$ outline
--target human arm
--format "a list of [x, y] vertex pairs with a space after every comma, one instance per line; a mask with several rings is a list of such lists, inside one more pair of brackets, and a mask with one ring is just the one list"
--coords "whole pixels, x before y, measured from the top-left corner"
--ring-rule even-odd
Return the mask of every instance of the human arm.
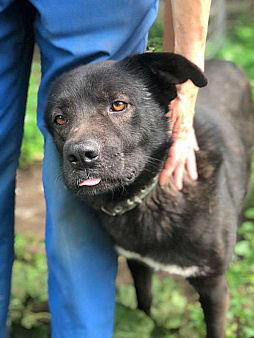
[[[177, 85], [177, 97], [171, 102], [168, 114], [174, 143], [170, 149], [168, 158], [159, 180], [162, 186], [173, 173], [175, 185], [180, 191], [182, 188], [183, 174], [185, 166], [191, 179], [197, 179], [197, 171], [196, 166], [195, 151], [198, 147], [193, 129], [193, 123], [194, 111], [198, 89], [190, 80], [185, 83]], [[166, 7], [168, 10], [167, 16], [171, 10], [172, 15], [172, 19], [166, 27], [167, 30], [165, 36], [164, 45], [167, 45], [167, 51], [172, 51], [182, 55], [194, 63], [204, 71], [204, 56], [211, 0], [171, 0], [167, 0]], [[170, 45], [167, 40], [167, 36], [171, 41]]]

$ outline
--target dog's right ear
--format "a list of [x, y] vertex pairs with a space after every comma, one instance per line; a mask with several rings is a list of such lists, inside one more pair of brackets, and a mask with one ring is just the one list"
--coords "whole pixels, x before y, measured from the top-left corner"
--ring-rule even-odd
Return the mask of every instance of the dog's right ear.
[[203, 87], [207, 84], [207, 80], [202, 71], [194, 64], [181, 55], [170, 53], [146, 53], [142, 54], [139, 54], [128, 57], [118, 63], [128, 71], [139, 78], [143, 78], [152, 93], [163, 106], [167, 107], [170, 101], [174, 99], [177, 95], [176, 89], [175, 85], [183, 83], [190, 79], [197, 87]]
[[207, 85], [207, 80], [202, 71], [194, 64], [181, 55], [172, 53], [146, 53], [134, 55], [126, 58], [122, 61], [130, 69], [136, 70], [141, 68], [147, 72], [151, 72], [156, 79], [160, 82], [161, 80], [165, 83], [170, 84], [178, 84], [186, 82], [189, 78], [197, 87], [203, 87]]

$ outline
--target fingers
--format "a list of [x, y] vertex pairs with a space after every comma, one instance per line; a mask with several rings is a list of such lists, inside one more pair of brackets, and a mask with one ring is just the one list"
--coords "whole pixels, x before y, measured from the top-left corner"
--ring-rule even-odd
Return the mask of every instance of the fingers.
[[159, 178], [159, 183], [162, 187], [164, 185], [172, 174], [177, 164], [177, 159], [172, 156], [171, 157], [169, 153], [169, 157], [168, 157], [163, 170], [162, 171]]
[[177, 140], [179, 141], [175, 141], [171, 148], [170, 148], [168, 157], [165, 164], [163, 171], [162, 171], [159, 179], [159, 183], [162, 187], [173, 173], [173, 175], [175, 184], [178, 190], [182, 190], [182, 185], [184, 169], [186, 161], [186, 156], [187, 152], [186, 147], [186, 142], [183, 140]]
[[173, 176], [175, 185], [178, 190], [182, 190], [183, 186], [183, 182], [184, 168], [184, 164], [183, 162], [179, 162], [177, 165]]
[[197, 166], [196, 162], [196, 158], [195, 153], [193, 148], [192, 147], [189, 151], [188, 156], [186, 162], [186, 166], [187, 172], [189, 176], [192, 180], [197, 180], [198, 178]]
[[[177, 163], [173, 164], [174, 163], [171, 163], [167, 165], [167, 169], [166, 166], [162, 171], [159, 178], [159, 182], [160, 186], [163, 186], [171, 176], [174, 171], [176, 167]], [[169, 161], [172, 159], [170, 158], [169, 157], [167, 161]]]
[[159, 177], [159, 184], [160, 186], [164, 186], [168, 179], [171, 175], [171, 173], [169, 176], [167, 170], [163, 169]]
[[199, 151], [199, 148], [196, 137], [194, 130], [193, 131], [193, 148], [195, 151]]
[[159, 178], [159, 183], [162, 187], [173, 173], [173, 178], [175, 185], [178, 190], [182, 190], [183, 186], [183, 181], [184, 171], [185, 167], [189, 176], [193, 180], [197, 180], [198, 176], [196, 162], [195, 149], [199, 149], [197, 143], [194, 133], [190, 133], [190, 136], [186, 140], [180, 139], [176, 140], [172, 146], [169, 151], [168, 159], [167, 159], [164, 167]]
[[183, 187], [183, 182], [184, 170], [186, 169], [189, 176], [192, 180], [196, 180], [198, 177], [195, 152], [199, 149], [193, 128], [193, 122], [194, 110], [198, 89], [189, 80], [185, 83], [177, 86], [177, 97], [170, 102], [169, 110], [166, 115], [169, 120], [169, 133], [173, 140], [173, 144], [169, 151], [167, 160], [159, 178], [159, 183], [161, 186], [165, 184], [169, 178], [169, 177], [173, 175], [173, 179], [176, 187], [180, 191]]

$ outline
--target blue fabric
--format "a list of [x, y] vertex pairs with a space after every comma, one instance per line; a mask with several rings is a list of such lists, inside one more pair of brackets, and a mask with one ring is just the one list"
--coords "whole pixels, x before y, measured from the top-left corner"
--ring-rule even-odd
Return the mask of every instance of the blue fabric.
[[[36, 12], [33, 28], [35, 39], [40, 48], [42, 63], [42, 78], [38, 98], [38, 124], [45, 137], [45, 157], [43, 167], [43, 178], [47, 208], [46, 227], [46, 247], [49, 269], [49, 298], [52, 317], [52, 337], [108, 338], [112, 336], [113, 325], [116, 264], [116, 257], [111, 240], [99, 223], [97, 216], [89, 207], [78, 201], [68, 192], [61, 179], [60, 172], [60, 160], [51, 138], [43, 128], [43, 113], [50, 83], [62, 72], [77, 65], [108, 59], [120, 59], [130, 54], [143, 52], [146, 45], [148, 31], [156, 16], [159, 1], [149, 0], [77, 0], [73, 1], [31, 0]], [[10, 0], [0, 1], [0, 140], [0, 319], [0, 338], [5, 336], [5, 324], [9, 299], [10, 280], [13, 257], [13, 217], [15, 176], [21, 143], [28, 80], [33, 46], [32, 25], [26, 11], [17, 10], [16, 3]], [[27, 6], [24, 0], [22, 6]]]
[[12, 262], [13, 262], [14, 208], [15, 173], [17, 168], [23, 129], [23, 124], [28, 81], [33, 47], [33, 38], [30, 32], [27, 34], [25, 28], [29, 25], [26, 21], [14, 6], [10, 6], [4, 12], [0, 12], [0, 338], [5, 337], [6, 328], [5, 325], [9, 300], [10, 285]]

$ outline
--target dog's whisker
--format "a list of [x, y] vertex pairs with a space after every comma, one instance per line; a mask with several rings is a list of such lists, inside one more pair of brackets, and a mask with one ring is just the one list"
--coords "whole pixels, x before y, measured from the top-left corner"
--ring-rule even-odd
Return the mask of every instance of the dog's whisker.
[[148, 172], [150, 174], [154, 174], [154, 171], [147, 169], [149, 168], [146, 168], [142, 169], [146, 172]]
[[55, 178], [56, 182], [64, 180], [63, 179], [64, 175], [62, 167], [61, 166], [56, 174]]
[[126, 189], [124, 185], [122, 183], [120, 186], [122, 190], [121, 196], [123, 196], [126, 191]]
[[145, 158], [149, 161], [154, 162], [161, 163], [164, 161], [159, 159], [158, 159], [148, 155], [144, 155]]

